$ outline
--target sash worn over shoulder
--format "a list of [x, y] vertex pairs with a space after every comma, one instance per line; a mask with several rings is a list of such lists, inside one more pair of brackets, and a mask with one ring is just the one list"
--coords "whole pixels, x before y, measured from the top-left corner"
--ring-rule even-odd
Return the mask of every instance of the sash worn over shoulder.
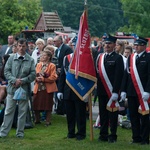
[[131, 78], [135, 88], [136, 92], [138, 96], [138, 99], [140, 104], [138, 112], [143, 115], [149, 114], [149, 109], [148, 102], [145, 102], [142, 98], [142, 94], [144, 91], [139, 75], [135, 64], [136, 60], [136, 55], [138, 54], [132, 54], [130, 58], [130, 68]]
[[[104, 65], [104, 58], [105, 54], [101, 54], [99, 55], [98, 66], [98, 70], [101, 80], [106, 92], [107, 92], [108, 98], [110, 99], [111, 97], [113, 88], [109, 79], [106, 72]], [[119, 109], [119, 105], [118, 101], [114, 102], [116, 101], [109, 100], [107, 104], [107, 108], [106, 106], [107, 110], [111, 111], [109, 112], [114, 112], [118, 110]]]
[[63, 60], [63, 64], [65, 72], [67, 75], [67, 70], [65, 68], [65, 60], [68, 59], [69, 64], [72, 58], [73, 54], [73, 53], [70, 54], [66, 55]]
[[70, 62], [73, 55], [73, 53], [70, 54], [65, 57], [67, 57], [69, 62]]

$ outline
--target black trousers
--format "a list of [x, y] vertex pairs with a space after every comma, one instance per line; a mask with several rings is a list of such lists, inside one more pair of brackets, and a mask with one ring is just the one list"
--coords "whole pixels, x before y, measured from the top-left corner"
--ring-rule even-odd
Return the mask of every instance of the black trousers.
[[64, 102], [64, 100], [59, 101], [61, 100], [57, 100], [58, 102], [56, 113], [59, 115], [63, 115], [66, 114], [66, 110]]
[[[66, 108], [67, 121], [68, 129], [68, 136], [71, 137], [73, 136], [84, 137], [86, 136], [86, 103], [80, 100], [81, 99], [77, 99], [75, 100], [64, 100]], [[77, 132], [75, 132], [75, 127], [77, 124]]]
[[149, 133], [150, 129], [148, 128], [150, 128], [149, 119], [149, 114], [145, 115], [142, 115], [138, 113], [139, 104], [138, 97], [137, 97], [131, 96], [133, 97], [128, 97], [128, 105], [130, 113], [130, 117], [132, 128], [132, 139], [137, 142], [145, 142], [149, 143]]
[[[117, 136], [116, 131], [117, 133], [118, 119], [118, 111], [114, 112], [111, 112], [106, 109], [107, 104], [109, 99], [108, 98], [107, 96], [98, 96], [99, 100], [99, 104], [100, 120], [101, 127], [100, 131], [100, 135], [99, 139], [104, 140], [108, 140], [108, 138], [112, 140], [117, 140]], [[110, 125], [110, 135], [108, 129], [109, 127]]]

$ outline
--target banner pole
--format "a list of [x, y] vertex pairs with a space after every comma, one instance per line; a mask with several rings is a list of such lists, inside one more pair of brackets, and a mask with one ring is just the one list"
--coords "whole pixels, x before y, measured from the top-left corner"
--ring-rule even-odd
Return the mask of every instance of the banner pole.
[[[93, 133], [93, 123], [92, 110], [92, 94], [90, 94], [89, 97], [88, 101], [89, 107], [89, 113], [90, 127], [90, 141], [93, 141], [93, 136], [94, 138]], [[85, 0], [84, 3], [84, 8], [87, 14], [87, 18], [88, 18], [87, 4], [87, 0]], [[89, 19], [87, 19], [87, 20], [88, 20]]]
[[93, 123], [92, 110], [92, 93], [91, 95], [90, 93], [88, 102], [89, 104], [89, 113], [90, 127], [90, 141], [93, 141], [94, 136], [93, 135]]

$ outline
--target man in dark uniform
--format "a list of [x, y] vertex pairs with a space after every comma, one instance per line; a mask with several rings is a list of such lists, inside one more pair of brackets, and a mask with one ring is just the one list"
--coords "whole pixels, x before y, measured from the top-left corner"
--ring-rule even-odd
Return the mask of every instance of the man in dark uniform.
[[148, 40], [141, 37], [140, 37], [135, 41], [134, 45], [136, 52], [130, 56], [129, 57], [127, 63], [127, 69], [124, 74], [121, 91], [121, 97], [123, 101], [126, 97], [127, 93], [129, 112], [130, 112], [130, 116], [132, 128], [132, 139], [133, 139], [132, 143], [149, 144], [149, 111], [148, 100], [150, 96], [150, 53], [146, 53], [146, 47]]
[[[97, 92], [99, 101], [100, 119], [101, 128], [100, 131], [99, 141], [109, 141], [107, 142], [112, 143], [116, 142], [117, 138], [116, 131], [117, 133], [118, 113], [118, 95], [120, 88], [123, 75], [124, 67], [122, 56], [118, 54], [114, 51], [116, 39], [117, 38], [110, 35], [108, 35], [104, 40], [105, 44], [104, 45], [104, 49], [105, 53], [98, 56], [96, 65], [98, 74], [97, 76], [98, 80], [97, 85]], [[110, 131], [111, 133], [109, 135], [108, 128], [110, 125]], [[114, 107], [112, 107], [112, 104], [115, 104]]]
[[[86, 135], [86, 104], [85, 102], [80, 100], [80, 99], [71, 89], [66, 83], [66, 73], [67, 73], [70, 62], [70, 58], [72, 57], [72, 54], [70, 54], [64, 57], [64, 63], [61, 69], [60, 78], [58, 85], [58, 91], [57, 96], [59, 100], [63, 100], [65, 102], [66, 110], [67, 119], [68, 131], [67, 138], [76, 138], [77, 140], [81, 140], [85, 139]], [[75, 133], [75, 127], [77, 123], [77, 133]]]
[[[63, 60], [64, 56], [65, 56], [73, 52], [73, 50], [67, 45], [63, 43], [63, 39], [62, 36], [57, 36], [55, 37], [53, 43], [54, 41], [54, 46], [58, 47], [57, 48], [55, 52], [55, 56], [58, 60], [58, 65], [56, 67], [58, 76], [60, 75], [62, 64], [63, 66]], [[62, 115], [66, 114], [65, 113], [65, 109], [64, 102], [62, 101], [58, 101], [57, 110], [57, 114]], [[57, 83], [59, 82], [59, 78], [58, 77]]]

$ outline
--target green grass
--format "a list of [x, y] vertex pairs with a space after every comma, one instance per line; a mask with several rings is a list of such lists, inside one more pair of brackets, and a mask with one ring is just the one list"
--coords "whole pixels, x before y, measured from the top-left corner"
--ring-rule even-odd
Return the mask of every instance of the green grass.
[[143, 146], [136, 144], [128, 144], [131, 140], [131, 130], [123, 129], [120, 127], [118, 127], [118, 140], [116, 143], [110, 144], [106, 142], [98, 142], [99, 133], [99, 129], [93, 129], [94, 133], [94, 139], [95, 140], [91, 141], [90, 140], [89, 121], [87, 121], [87, 137], [86, 139], [81, 141], [77, 141], [74, 139], [65, 139], [67, 132], [66, 118], [61, 116], [56, 115], [52, 115], [52, 125], [48, 127], [44, 127], [44, 121], [41, 125], [37, 125], [32, 129], [25, 129], [25, 138], [23, 139], [17, 139], [15, 136], [15, 129], [12, 129], [8, 137], [0, 139], [0, 150], [140, 150], [145, 149], [143, 150], [148, 150], [150, 149], [149, 145]]

